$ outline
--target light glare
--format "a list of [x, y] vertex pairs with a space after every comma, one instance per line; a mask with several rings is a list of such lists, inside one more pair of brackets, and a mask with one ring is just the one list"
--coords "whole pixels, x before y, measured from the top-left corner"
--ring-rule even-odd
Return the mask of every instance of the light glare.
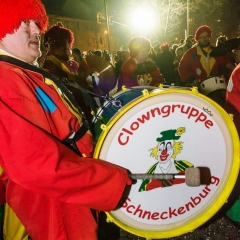
[[143, 32], [148, 32], [153, 29], [156, 25], [157, 19], [155, 13], [152, 8], [146, 7], [140, 7], [142, 8], [135, 9], [132, 11], [130, 16], [131, 24], [135, 30]]

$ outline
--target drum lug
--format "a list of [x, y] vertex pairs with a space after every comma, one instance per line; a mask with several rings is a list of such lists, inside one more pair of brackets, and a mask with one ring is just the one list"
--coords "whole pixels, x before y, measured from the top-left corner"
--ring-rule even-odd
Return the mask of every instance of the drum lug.
[[108, 222], [114, 222], [113, 218], [109, 215], [107, 214], [106, 222], [110, 223]]
[[109, 128], [104, 124], [100, 124], [102, 125], [100, 126], [103, 131], [105, 131]]
[[234, 116], [233, 114], [229, 114], [230, 117], [233, 122]]
[[199, 87], [193, 86], [192, 88], [192, 92], [195, 93], [199, 93], [198, 88]]
[[126, 86], [124, 84], [122, 87], [122, 91], [127, 90]]
[[143, 89], [145, 90], [142, 90], [143, 96], [145, 96], [149, 95], [149, 91], [147, 89]]

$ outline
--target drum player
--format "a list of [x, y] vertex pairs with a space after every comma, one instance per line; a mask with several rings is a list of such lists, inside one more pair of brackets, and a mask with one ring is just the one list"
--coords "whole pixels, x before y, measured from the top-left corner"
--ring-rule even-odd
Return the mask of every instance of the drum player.
[[233, 53], [235, 54], [235, 58], [236, 64], [237, 64], [230, 77], [228, 84], [226, 96], [226, 103], [225, 110], [229, 113], [233, 114], [233, 119], [239, 135], [240, 137], [240, 50], [237, 50]]
[[234, 66], [230, 59], [225, 57], [226, 56], [212, 57], [211, 58], [210, 53], [213, 48], [211, 44], [211, 40], [212, 32], [209, 26], [203, 25], [196, 30], [194, 38], [195, 38], [196, 44], [185, 53], [180, 61], [178, 68], [182, 83], [183, 86], [191, 86], [199, 82], [203, 81], [209, 77], [220, 76], [224, 73], [225, 68], [226, 68], [232, 71], [234, 68]]
[[151, 49], [151, 42], [146, 37], [138, 36], [131, 39], [128, 46], [129, 50], [130, 58], [125, 62], [124, 62], [120, 71], [120, 76], [118, 80], [118, 91], [121, 91], [123, 86], [127, 87], [144, 86], [148, 85], [149, 86], [159, 86], [159, 84], [164, 82], [163, 77], [159, 69], [155, 63], [147, 57]]
[[[64, 25], [60, 22], [58, 22], [52, 26], [45, 32], [43, 44], [50, 42], [50, 50], [47, 57], [45, 62], [43, 64], [43, 68], [48, 71], [59, 77], [65, 77], [70, 81], [76, 83], [84, 89], [88, 89], [87, 82], [83, 79], [79, 80], [78, 76], [79, 64], [78, 62], [71, 58], [72, 52], [72, 47], [74, 43], [74, 35], [72, 31], [68, 28], [64, 27]], [[91, 97], [87, 98], [83, 98], [83, 96], [79, 89], [72, 87], [68, 86], [85, 115], [85, 116], [90, 124], [92, 120], [92, 116], [91, 112], [94, 110], [90, 106], [91, 104], [95, 104], [92, 100]], [[85, 63], [84, 59], [81, 64]], [[91, 101], [90, 103], [86, 101]]]
[[[82, 116], [66, 88], [59, 84], [55, 76], [32, 65], [40, 55], [40, 34], [46, 30], [48, 23], [48, 18], [44, 7], [40, 0], [0, 1], [0, 20], [1, 24], [0, 33], [0, 110], [1, 114], [0, 121], [1, 132], [0, 137], [1, 146], [0, 159], [0, 204], [7, 203], [23, 224], [32, 239], [37, 240], [58, 240], [62, 239], [75, 240], [97, 239], [97, 219], [98, 211], [110, 211], [117, 206], [127, 185], [131, 185], [127, 170], [104, 161], [92, 159], [93, 143], [91, 134], [82, 121]], [[11, 235], [7, 239], [22, 239], [10, 221], [7, 228], [12, 228]], [[14, 13], [10, 19], [9, 13]], [[71, 140], [72, 144], [64, 139]]]
[[[236, 127], [239, 137], [240, 135], [240, 50], [238, 49], [234, 51], [236, 64], [237, 64], [230, 77], [227, 88], [226, 97], [226, 103], [224, 107], [225, 109], [228, 113], [233, 115], [233, 121]], [[238, 196], [236, 200], [226, 214], [239, 228], [240, 224], [240, 196], [239, 192], [240, 180], [240, 175], [238, 175], [238, 181], [237, 181], [235, 189], [234, 194]]]

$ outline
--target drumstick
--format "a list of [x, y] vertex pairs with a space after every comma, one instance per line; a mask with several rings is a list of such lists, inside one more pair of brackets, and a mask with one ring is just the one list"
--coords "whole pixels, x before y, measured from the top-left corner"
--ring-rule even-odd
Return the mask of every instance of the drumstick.
[[164, 174], [129, 174], [129, 178], [137, 180], [138, 179], [171, 179], [169, 180], [176, 179], [185, 179], [186, 183], [186, 185], [194, 187], [200, 186], [201, 182], [200, 175], [200, 169], [198, 168], [188, 168], [185, 170], [185, 174]]

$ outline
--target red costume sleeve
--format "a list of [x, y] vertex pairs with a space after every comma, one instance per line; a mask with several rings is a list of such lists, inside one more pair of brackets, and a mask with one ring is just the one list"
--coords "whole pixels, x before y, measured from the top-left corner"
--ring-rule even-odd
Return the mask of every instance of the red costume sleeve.
[[0, 204], [1, 206], [4, 202], [5, 204], [5, 186], [4, 182], [0, 179]]
[[194, 79], [194, 75], [192, 67], [190, 61], [194, 61], [191, 58], [190, 54], [187, 52], [185, 52], [181, 59], [179, 63], [178, 70], [179, 73], [182, 81], [185, 82], [186, 82], [186, 81], [191, 79], [193, 81]]
[[136, 86], [138, 85], [136, 80], [134, 76], [134, 71], [135, 71], [137, 66], [135, 60], [131, 58], [129, 58], [123, 65], [120, 71], [120, 76], [118, 82], [118, 91], [120, 91], [122, 90], [122, 86], [126, 86], [127, 88]]
[[[62, 99], [50, 82], [47, 86], [41, 74], [6, 63], [0, 62], [0, 141], [1, 145], [0, 158], [0, 166], [4, 169], [4, 174], [0, 175], [0, 179], [6, 186], [6, 200], [26, 228], [30, 236], [35, 240], [50, 239], [96, 239], [97, 224], [90, 209], [106, 211], [113, 210], [118, 203], [129, 179], [126, 170], [122, 168], [104, 161], [91, 158], [83, 158], [74, 153], [71, 149], [63, 144], [63, 140], [70, 136], [73, 132], [77, 132], [81, 125], [81, 116], [74, 113], [73, 108], [66, 104], [66, 98]], [[92, 139], [90, 134], [86, 133], [77, 143], [82, 153], [89, 157], [92, 149]], [[2, 198], [4, 191], [3, 185], [0, 185], [0, 193]]]
[[106, 211], [114, 209], [118, 202], [126, 185], [128, 178], [126, 170], [104, 161], [87, 158], [81, 158], [55, 138], [48, 133], [37, 127], [16, 114], [1, 101], [0, 104], [0, 132], [1, 152], [0, 164], [3, 168], [8, 178], [17, 184], [25, 188], [53, 198], [57, 198], [61, 201], [69, 203], [77, 203], [83, 206]]
[[158, 87], [160, 84], [164, 82], [163, 77], [159, 69], [160, 68], [156, 68], [152, 73], [151, 71], [152, 80], [150, 84], [150, 86], [154, 86]]
[[240, 65], [238, 65], [233, 71], [230, 78], [228, 85], [228, 88], [226, 94], [226, 104], [225, 109], [228, 113], [233, 114], [233, 120], [237, 129], [239, 136], [240, 134]]
[[237, 111], [240, 112], [240, 65], [238, 65], [234, 70], [231, 76], [231, 83], [230, 81], [226, 97], [228, 103], [229, 103], [236, 108]]

